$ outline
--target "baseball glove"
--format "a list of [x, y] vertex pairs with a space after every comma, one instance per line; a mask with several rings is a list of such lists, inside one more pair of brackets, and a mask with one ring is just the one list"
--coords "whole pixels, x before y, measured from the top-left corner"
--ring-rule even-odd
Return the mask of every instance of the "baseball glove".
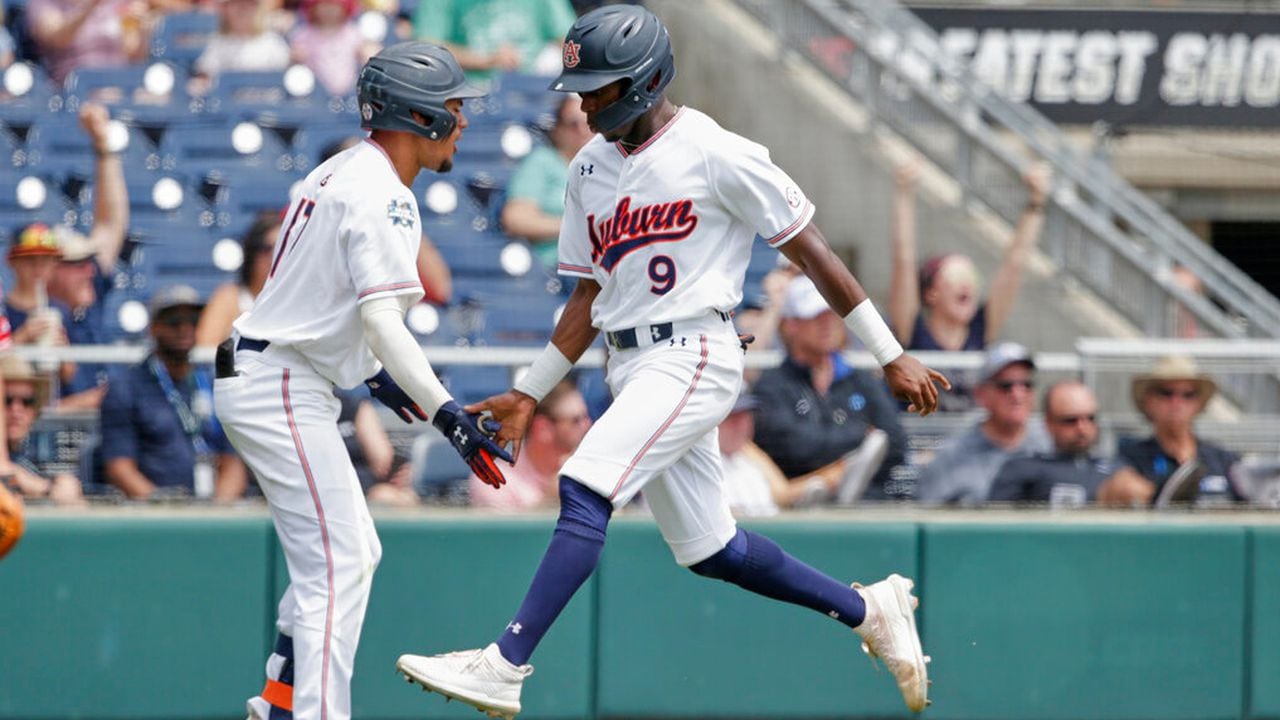
[[10, 552], [22, 536], [25, 529], [23, 503], [19, 497], [2, 484], [0, 484], [0, 559]]

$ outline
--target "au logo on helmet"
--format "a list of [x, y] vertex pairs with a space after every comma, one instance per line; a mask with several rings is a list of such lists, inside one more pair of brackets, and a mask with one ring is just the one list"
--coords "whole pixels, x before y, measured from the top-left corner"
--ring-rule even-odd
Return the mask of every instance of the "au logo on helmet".
[[579, 64], [580, 60], [579, 53], [582, 44], [570, 40], [566, 40], [563, 46], [563, 66], [566, 68], [574, 68]]

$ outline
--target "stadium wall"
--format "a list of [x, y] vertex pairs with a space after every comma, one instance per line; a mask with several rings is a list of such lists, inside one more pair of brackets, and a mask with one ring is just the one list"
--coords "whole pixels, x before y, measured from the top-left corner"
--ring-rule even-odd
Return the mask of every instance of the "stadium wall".
[[[1086, 718], [1204, 720], [1280, 717], [1280, 528], [1239, 519], [1146, 521], [1145, 516], [1094, 515], [1064, 522], [1063, 515], [965, 520], [944, 514], [878, 519], [825, 514], [754, 524], [791, 551], [842, 578], [872, 580], [894, 570], [917, 577], [922, 600], [921, 625], [935, 683], [929, 716], [941, 720], [1082, 720]], [[243, 699], [260, 688], [262, 667], [273, 633], [274, 605], [287, 579], [266, 514], [231, 518], [195, 514], [37, 515], [17, 550], [0, 564], [0, 719], [242, 719]], [[867, 667], [855, 637], [834, 623], [678, 569], [652, 523], [640, 518], [616, 519], [600, 570], [571, 604], [538, 653], [521, 718], [827, 718], [907, 716], [888, 674]], [[487, 643], [518, 603], [551, 533], [551, 517], [498, 520], [464, 515], [414, 515], [378, 519], [385, 554], [374, 583], [354, 687], [355, 718], [475, 718], [474, 710], [424, 695], [392, 671], [399, 653], [443, 651]]]

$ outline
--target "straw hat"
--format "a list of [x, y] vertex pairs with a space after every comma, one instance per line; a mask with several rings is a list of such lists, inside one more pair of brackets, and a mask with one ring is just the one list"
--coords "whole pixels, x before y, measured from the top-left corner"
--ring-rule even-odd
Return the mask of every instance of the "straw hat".
[[6, 383], [16, 381], [29, 382], [33, 384], [37, 401], [37, 408], [43, 408], [49, 400], [50, 386], [50, 378], [45, 374], [37, 373], [28, 361], [15, 355], [9, 354], [0, 357], [0, 375]]
[[1135, 377], [1132, 381], [1131, 389], [1133, 402], [1139, 412], [1143, 412], [1143, 400], [1156, 384], [1171, 381], [1191, 381], [1195, 383], [1200, 397], [1200, 408], [1204, 407], [1218, 390], [1216, 384], [1207, 374], [1201, 373], [1192, 358], [1182, 356], [1167, 356], [1158, 360], [1149, 372]]

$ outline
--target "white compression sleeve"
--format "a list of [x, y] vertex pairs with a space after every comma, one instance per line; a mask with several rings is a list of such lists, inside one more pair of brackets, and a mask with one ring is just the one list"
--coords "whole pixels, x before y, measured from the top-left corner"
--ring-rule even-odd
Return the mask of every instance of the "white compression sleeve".
[[903, 348], [869, 299], [863, 299], [844, 319], [845, 324], [849, 327], [875, 357], [881, 366], [885, 366], [904, 353]]
[[360, 309], [365, 338], [374, 354], [398, 385], [433, 419], [440, 406], [452, 399], [434, 372], [423, 351], [404, 324], [405, 309], [397, 296], [372, 299], [361, 304]]
[[514, 389], [531, 397], [539, 403], [568, 373], [574, 366], [553, 343], [548, 343], [544, 350], [521, 379], [514, 385]]

